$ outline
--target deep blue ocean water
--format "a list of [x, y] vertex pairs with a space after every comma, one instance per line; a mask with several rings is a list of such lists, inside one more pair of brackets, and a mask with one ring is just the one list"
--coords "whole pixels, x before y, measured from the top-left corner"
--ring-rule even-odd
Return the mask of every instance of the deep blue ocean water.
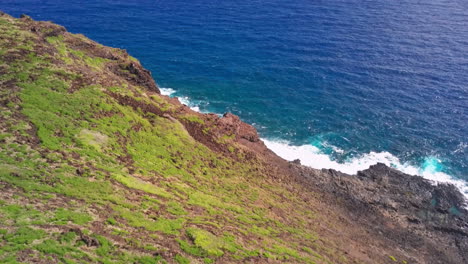
[[288, 159], [299, 158], [306, 164], [317, 168], [330, 167], [351, 173], [380, 161], [412, 174], [419, 174], [435, 180], [468, 179], [468, 0], [403, 0], [399, 1], [377, 0], [330, 0], [324, 1], [302, 0], [283, 1], [277, 0], [225, 1], [201, 0], [143, 1], [79, 1], [1, 0], [0, 9], [15, 16], [25, 13], [39, 20], [50, 20], [65, 26], [69, 31], [83, 34], [105, 45], [122, 48], [141, 61], [150, 70], [165, 93], [180, 97], [191, 106], [200, 110], [221, 113], [229, 111], [238, 115], [245, 121], [254, 125], [270, 147], [280, 155]]

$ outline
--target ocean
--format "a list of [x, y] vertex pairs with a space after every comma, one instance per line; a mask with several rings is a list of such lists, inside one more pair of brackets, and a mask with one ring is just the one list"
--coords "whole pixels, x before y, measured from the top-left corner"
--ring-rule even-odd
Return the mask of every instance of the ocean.
[[420, 175], [432, 180], [453, 183], [468, 195], [468, 27], [468, 2], [464, 0], [434, 0], [430, 1], [410, 0], [393, 1], [383, 0], [336, 0], [320, 1], [304, 0], [282, 1], [277, 0], [225, 1], [202, 0], [182, 1], [77, 1], [1, 0], [0, 10], [15, 16], [25, 13], [38, 20], [49, 20], [65, 26], [72, 33], [81, 33], [105, 45], [122, 48], [141, 61], [153, 74], [163, 93], [176, 97], [197, 111], [218, 113], [231, 112], [255, 126], [267, 145], [280, 156], [290, 160], [298, 158], [306, 165], [316, 168], [332, 168], [352, 174], [380, 161], [413, 175]]

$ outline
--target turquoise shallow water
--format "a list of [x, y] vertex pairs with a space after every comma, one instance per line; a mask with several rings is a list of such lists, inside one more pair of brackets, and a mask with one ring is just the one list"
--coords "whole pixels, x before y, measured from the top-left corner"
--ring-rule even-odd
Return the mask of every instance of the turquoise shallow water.
[[[378, 161], [386, 163], [407, 172], [442, 181], [468, 178], [468, 2], [437, 0], [426, 2], [415, 0], [390, 1], [378, 0], [283, 1], [275, 0], [251, 1], [101, 1], [94, 3], [79, 1], [18, 1], [2, 0], [0, 9], [16, 16], [26, 13], [39, 20], [51, 20], [67, 27], [71, 32], [82, 33], [103, 44], [126, 49], [152, 71], [159, 84], [167, 94], [183, 97], [187, 104], [201, 111], [223, 112], [231, 111], [256, 127], [269, 146], [282, 156], [289, 159], [300, 158], [305, 164], [318, 168], [333, 168], [353, 173]], [[457, 182], [463, 188], [464, 182]]]

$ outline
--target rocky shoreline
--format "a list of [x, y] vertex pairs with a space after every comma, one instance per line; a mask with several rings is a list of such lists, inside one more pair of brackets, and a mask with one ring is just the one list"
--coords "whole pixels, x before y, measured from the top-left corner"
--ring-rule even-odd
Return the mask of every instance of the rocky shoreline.
[[435, 185], [422, 177], [408, 175], [388, 167], [383, 164], [377, 164], [352, 176], [332, 170], [324, 170], [318, 171], [291, 163], [291, 168], [304, 178], [311, 187], [322, 190], [343, 208], [350, 220], [366, 227], [369, 232], [384, 239], [386, 245], [406, 253], [413, 253], [413, 262], [418, 263], [468, 263], [468, 219], [465, 199], [455, 186], [447, 184], [439, 184]]
[[[360, 225], [370, 235], [381, 242], [380, 247], [399, 251], [406, 259], [410, 259], [409, 263], [468, 263], [468, 212], [466, 208], [467, 201], [463, 195], [454, 185], [442, 183], [434, 183], [419, 176], [409, 175], [379, 163], [354, 175], [350, 175], [331, 169], [317, 170], [300, 164], [300, 160], [289, 162], [287, 168], [273, 152], [265, 149], [263, 142], [256, 143], [252, 141], [242, 143], [260, 153], [267, 156], [271, 163], [287, 171], [286, 174], [294, 175], [295, 179], [315, 192], [319, 192], [323, 195], [321, 199], [325, 200], [331, 208], [338, 207], [352, 225]], [[252, 144], [257, 146], [252, 148]]]

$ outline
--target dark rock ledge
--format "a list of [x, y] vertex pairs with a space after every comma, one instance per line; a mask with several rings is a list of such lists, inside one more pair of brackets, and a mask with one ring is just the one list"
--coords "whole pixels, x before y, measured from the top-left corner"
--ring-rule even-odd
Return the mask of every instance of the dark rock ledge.
[[[317, 170], [304, 166], [299, 165], [295, 162], [290, 162], [290, 167], [298, 176], [303, 178], [304, 183], [313, 188], [321, 190], [330, 197], [329, 202], [339, 204], [351, 220], [362, 225], [372, 232], [387, 239], [386, 243], [404, 251], [420, 250], [423, 259], [428, 263], [468, 263], [468, 217], [465, 198], [455, 186], [441, 183], [436, 184], [419, 176], [412, 176], [391, 168], [383, 164], [379, 163], [354, 175], [345, 174], [332, 169]], [[416, 263], [422, 261], [414, 259]]]

